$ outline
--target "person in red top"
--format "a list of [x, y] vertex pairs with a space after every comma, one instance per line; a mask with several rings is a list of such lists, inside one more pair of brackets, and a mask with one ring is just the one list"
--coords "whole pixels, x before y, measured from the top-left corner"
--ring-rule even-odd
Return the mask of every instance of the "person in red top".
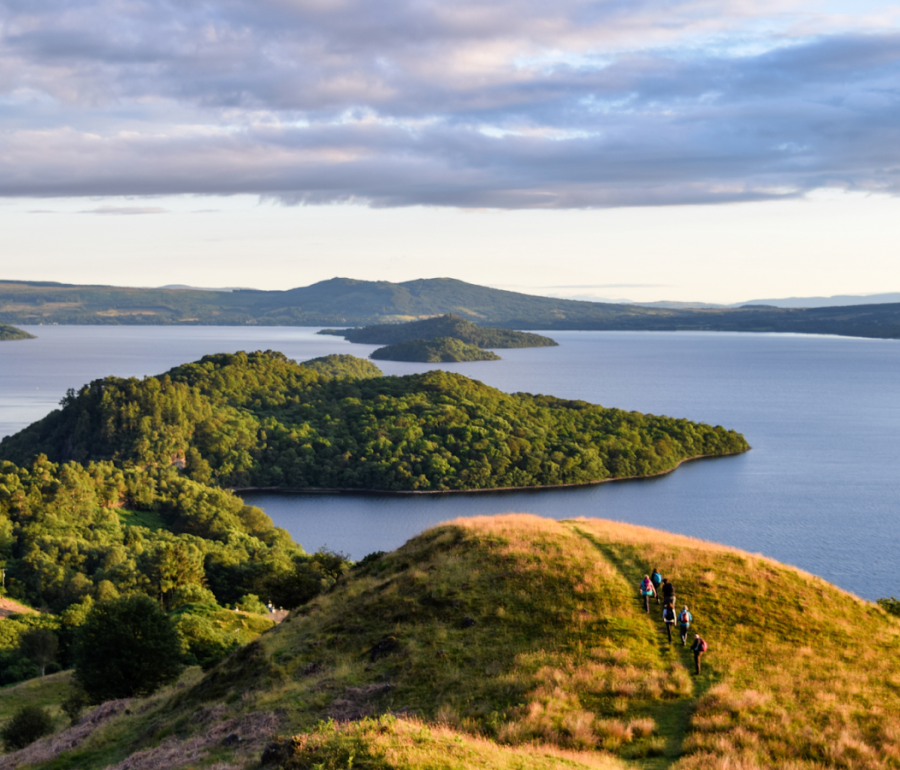
[[701, 638], [699, 634], [695, 634], [695, 639], [691, 649], [694, 655], [694, 658], [697, 676], [701, 673], [701, 658], [708, 648], [706, 641]]

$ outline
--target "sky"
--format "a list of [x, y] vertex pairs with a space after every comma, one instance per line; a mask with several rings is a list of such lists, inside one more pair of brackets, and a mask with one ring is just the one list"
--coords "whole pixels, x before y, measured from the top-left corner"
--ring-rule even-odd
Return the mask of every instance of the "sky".
[[396, 281], [443, 276], [514, 290], [558, 296], [725, 302], [755, 298], [900, 292], [900, 6], [873, 0], [555, 0], [201, 0], [0, 0], [0, 278], [144, 286], [176, 284], [286, 289], [337, 276]]

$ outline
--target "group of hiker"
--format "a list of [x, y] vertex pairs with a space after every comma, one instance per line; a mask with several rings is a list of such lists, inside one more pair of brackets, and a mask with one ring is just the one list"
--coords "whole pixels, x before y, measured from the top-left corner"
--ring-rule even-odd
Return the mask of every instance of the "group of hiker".
[[[663, 604], [662, 617], [665, 625], [669, 643], [672, 643], [672, 632], [674, 625], [678, 622], [682, 645], [686, 645], [688, 635], [690, 627], [693, 622], [693, 617], [687, 605], [683, 605], [681, 611], [676, 612], [675, 607], [676, 601], [675, 588], [671, 581], [661, 575], [655, 568], [650, 575], [645, 575], [640, 584], [640, 592], [643, 599], [645, 611], [650, 614], [650, 599], [655, 597], [657, 604]], [[701, 638], [699, 634], [695, 633], [691, 651], [693, 652], [696, 671], [697, 676], [701, 671], [701, 658], [708, 648], [707, 642]]]

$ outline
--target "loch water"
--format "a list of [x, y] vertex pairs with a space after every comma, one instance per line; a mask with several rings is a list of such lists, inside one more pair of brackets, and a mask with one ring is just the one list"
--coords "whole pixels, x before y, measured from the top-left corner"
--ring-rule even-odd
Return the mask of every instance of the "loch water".
[[[263, 509], [310, 551], [324, 545], [359, 558], [372, 551], [392, 549], [429, 525], [462, 516], [525, 512], [556, 518], [600, 516], [725, 543], [799, 566], [867, 599], [900, 594], [900, 341], [797, 335], [720, 333], [552, 332], [560, 347], [499, 351], [502, 361], [440, 365], [509, 392], [543, 393], [632, 410], [675, 416], [736, 429], [745, 435], [753, 450], [740, 456], [688, 463], [663, 478], [571, 489], [430, 496], [251, 494], [245, 499]], [[17, 431], [54, 409], [66, 390], [107, 375], [140, 376], [156, 374], [209, 353], [274, 349], [300, 361], [333, 352], [367, 356], [376, 346], [351, 344], [308, 328], [269, 327], [25, 326], [39, 339], [0, 344], [0, 436]], [[385, 374], [404, 374], [434, 368], [438, 365], [378, 362]]]

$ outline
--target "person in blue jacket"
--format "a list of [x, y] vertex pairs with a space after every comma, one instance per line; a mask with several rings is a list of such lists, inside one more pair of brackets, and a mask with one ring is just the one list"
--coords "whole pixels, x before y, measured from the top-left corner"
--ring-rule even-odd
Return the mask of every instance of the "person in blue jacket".
[[678, 614], [678, 618], [680, 634], [683, 646], [686, 645], [686, 640], [689, 628], [693, 620], [692, 614], [689, 611], [687, 605], [684, 605], [682, 611]]
[[660, 597], [659, 593], [660, 587], [663, 581], [662, 575], [659, 572], [655, 567], [650, 576], [650, 578], [654, 586], [656, 593], [656, 598], [658, 605], [660, 602]]

